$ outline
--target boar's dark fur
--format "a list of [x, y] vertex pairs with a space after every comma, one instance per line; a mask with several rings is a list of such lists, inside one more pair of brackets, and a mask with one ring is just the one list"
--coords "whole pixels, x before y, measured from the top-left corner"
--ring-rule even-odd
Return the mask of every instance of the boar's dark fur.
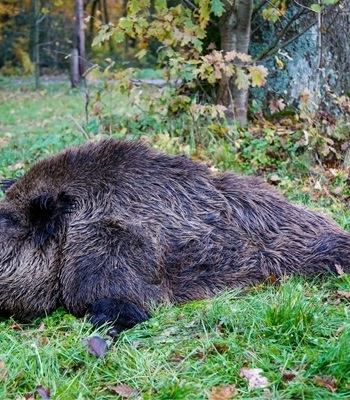
[[327, 217], [290, 203], [271, 187], [257, 178], [240, 176], [230, 173], [214, 174], [206, 166], [199, 164], [184, 156], [170, 156], [155, 151], [140, 143], [110, 140], [70, 149], [34, 164], [28, 172], [16, 182], [8, 182], [4, 199], [0, 203], [0, 311], [22, 319], [29, 319], [49, 312], [62, 305], [77, 317], [89, 313], [95, 325], [114, 322], [117, 332], [147, 319], [150, 306], [165, 302], [179, 303], [208, 297], [228, 288], [247, 287], [263, 281], [272, 276], [279, 277], [292, 274], [314, 275], [326, 271], [335, 272], [339, 267], [350, 272], [350, 235]]

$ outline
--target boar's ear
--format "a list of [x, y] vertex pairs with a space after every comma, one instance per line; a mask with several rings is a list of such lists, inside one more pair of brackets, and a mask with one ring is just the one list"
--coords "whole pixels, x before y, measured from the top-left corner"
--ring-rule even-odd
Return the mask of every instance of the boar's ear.
[[16, 180], [14, 179], [5, 179], [0, 182], [0, 188], [4, 194], [15, 182], [16, 184]]
[[60, 228], [64, 221], [66, 215], [72, 211], [74, 204], [74, 198], [62, 191], [56, 198], [49, 194], [45, 194], [39, 195], [30, 200], [28, 211], [28, 216], [30, 224], [33, 226], [35, 241], [37, 245], [42, 245], [47, 239], [56, 237]]

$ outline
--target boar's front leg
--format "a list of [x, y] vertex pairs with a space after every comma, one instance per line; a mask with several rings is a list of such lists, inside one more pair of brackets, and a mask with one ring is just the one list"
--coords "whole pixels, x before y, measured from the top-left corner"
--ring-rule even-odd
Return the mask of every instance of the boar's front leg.
[[107, 332], [112, 336], [117, 336], [122, 331], [131, 328], [137, 324], [145, 321], [150, 318], [148, 313], [132, 303], [114, 299], [101, 299], [96, 301], [89, 307], [88, 313], [90, 316], [90, 320], [93, 325], [98, 327], [106, 323], [112, 323], [113, 327]]
[[131, 220], [127, 221], [118, 217], [106, 217], [94, 222], [86, 224], [84, 220], [72, 223], [67, 230], [67, 237], [61, 251], [63, 255], [60, 275], [61, 293], [61, 302], [74, 316], [90, 315], [91, 321], [96, 327], [108, 322], [114, 325], [114, 332], [118, 333], [148, 319], [148, 311], [153, 304], [159, 304], [168, 299], [169, 293], [162, 255], [152, 233], [147, 228]]

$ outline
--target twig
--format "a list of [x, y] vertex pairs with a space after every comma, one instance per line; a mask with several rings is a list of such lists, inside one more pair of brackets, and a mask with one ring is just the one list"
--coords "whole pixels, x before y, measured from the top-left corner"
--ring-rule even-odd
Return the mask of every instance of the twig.
[[75, 123], [78, 128], [82, 133], [84, 137], [88, 140], [90, 140], [90, 138], [86, 131], [84, 129], [79, 123], [73, 116], [70, 116], [71, 120]]

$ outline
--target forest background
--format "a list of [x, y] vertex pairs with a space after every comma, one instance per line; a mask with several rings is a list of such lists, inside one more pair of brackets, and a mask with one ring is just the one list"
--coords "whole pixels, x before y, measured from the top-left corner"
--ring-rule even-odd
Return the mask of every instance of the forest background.
[[[152, 137], [161, 127], [163, 135], [199, 158], [205, 158], [202, 149], [211, 150], [213, 142], [220, 143], [209, 157], [215, 159], [223, 168], [232, 167], [250, 172], [268, 174], [276, 184], [291, 173], [297, 178], [320, 168], [328, 168], [333, 172], [324, 174], [337, 182], [345, 181], [350, 160], [349, 123], [350, 101], [350, 79], [349, 0], [304, 0], [300, 2], [293, 0], [189, 1], [123, 1], [101, 0], [75, 1], [3, 0], [0, 7], [0, 73], [3, 78], [14, 75], [35, 76], [37, 89], [40, 85], [40, 77], [70, 75], [72, 86], [84, 89], [86, 117], [81, 126], [87, 135], [105, 132], [138, 136], [150, 133]], [[135, 111], [132, 118], [122, 116], [118, 102], [107, 107], [103, 98], [112, 94], [127, 96], [127, 102]], [[318, 177], [313, 185], [319, 188]], [[334, 190], [341, 192], [338, 184]]]

